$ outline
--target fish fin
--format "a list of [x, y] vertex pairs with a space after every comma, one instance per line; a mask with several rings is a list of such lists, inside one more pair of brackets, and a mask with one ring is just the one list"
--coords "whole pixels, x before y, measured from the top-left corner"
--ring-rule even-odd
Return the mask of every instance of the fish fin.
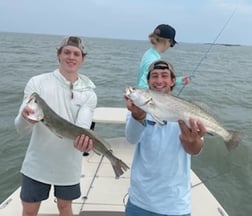
[[[150, 113], [155, 121], [159, 124], [157, 125], [164, 125], [165, 124], [165, 120], [160, 119], [157, 115]], [[155, 103], [151, 97], [150, 98], [148, 101], [148, 104], [152, 107], [153, 107], [154, 110], [155, 108]]]
[[189, 101], [189, 102], [207, 111], [211, 110], [209, 106], [206, 104], [202, 102], [198, 101], [187, 100]]
[[99, 151], [94, 148], [93, 147], [93, 151], [98, 155], [102, 155]]
[[228, 151], [230, 151], [237, 147], [241, 141], [242, 138], [240, 132], [234, 131], [229, 132], [231, 133], [231, 138], [227, 141], [225, 141], [226, 149], [227, 147]]
[[41, 120], [41, 121], [54, 135], [61, 139], [65, 138], [64, 137], [58, 133], [57, 132], [57, 131], [51, 128], [50, 125], [48, 125], [45, 121], [44, 123], [44, 119]]
[[218, 119], [219, 119], [219, 116], [216, 114], [218, 113], [216, 109], [215, 111], [215, 107], [211, 107], [211, 108], [206, 104], [202, 102], [196, 101], [192, 101], [188, 100], [189, 102], [195, 105], [201, 109], [205, 111], [204, 112], [212, 116], [213, 118]]
[[163, 125], [166, 123], [164, 122], [166, 121], [162, 120], [155, 115], [152, 115], [152, 116], [154, 119], [158, 124], [159, 125]]
[[64, 137], [56, 132], [57, 131], [51, 130], [55, 136], [56, 135], [58, 138], [63, 139], [64, 139]]
[[117, 179], [126, 171], [130, 168], [121, 160], [117, 158], [116, 159], [116, 163], [114, 164], [112, 164], [113, 169], [116, 176], [114, 177]]
[[[98, 155], [103, 155], [103, 153], [102, 153], [97, 149], [96, 149], [94, 145], [93, 151]], [[109, 151], [112, 155], [112, 149], [111, 148], [109, 149], [108, 147], [108, 153]]]
[[155, 104], [151, 96], [149, 99], [148, 97], [147, 103], [152, 106], [156, 105]]
[[207, 132], [208, 135], [213, 136], [214, 136], [214, 134], [210, 132]]

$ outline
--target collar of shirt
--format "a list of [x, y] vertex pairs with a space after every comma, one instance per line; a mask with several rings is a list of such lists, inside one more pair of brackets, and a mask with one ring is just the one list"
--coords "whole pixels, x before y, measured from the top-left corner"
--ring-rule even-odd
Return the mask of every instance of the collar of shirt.
[[[77, 80], [73, 83], [73, 89], [76, 91], [83, 91], [87, 89], [93, 89], [95, 88], [95, 84], [86, 76], [81, 74], [79, 74], [79, 76]], [[70, 85], [70, 81], [69, 81], [60, 73], [59, 69], [56, 69], [53, 73], [56, 78], [64, 85], [69, 87]]]

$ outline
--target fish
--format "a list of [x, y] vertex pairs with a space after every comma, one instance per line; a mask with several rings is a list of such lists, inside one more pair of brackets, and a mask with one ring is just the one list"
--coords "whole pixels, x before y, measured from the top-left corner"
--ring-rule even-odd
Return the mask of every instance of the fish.
[[200, 105], [167, 93], [163, 93], [149, 89], [143, 89], [135, 88], [130, 86], [125, 88], [125, 97], [129, 98], [135, 105], [151, 115], [156, 122], [160, 125], [163, 125], [166, 121], [175, 122], [179, 120], [183, 120], [189, 127], [189, 120], [190, 118], [203, 123], [205, 127], [208, 134], [213, 135], [215, 134], [219, 136], [223, 139], [227, 149], [230, 151], [238, 146], [241, 140], [241, 133], [237, 131], [230, 131], [225, 129], [216, 118]]
[[100, 155], [104, 155], [110, 162], [114, 171], [116, 178], [119, 178], [123, 173], [129, 169], [126, 163], [125, 163], [114, 155], [110, 146], [109, 142], [108, 142], [94, 131], [93, 130], [80, 127], [63, 118], [56, 113], [45, 101], [45, 100], [41, 98], [39, 94], [34, 92], [27, 98], [26, 105], [31, 108], [34, 112], [27, 117], [32, 120], [41, 122], [57, 136], [61, 138], [67, 138], [73, 140], [78, 136], [83, 134], [87, 136], [93, 140], [93, 151]]

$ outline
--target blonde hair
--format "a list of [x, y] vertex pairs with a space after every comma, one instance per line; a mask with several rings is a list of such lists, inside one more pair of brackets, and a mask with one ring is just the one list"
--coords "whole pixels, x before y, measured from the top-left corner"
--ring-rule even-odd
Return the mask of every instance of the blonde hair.
[[160, 37], [154, 33], [151, 33], [149, 36], [150, 43], [153, 45], [161, 44], [165, 44], [171, 39], [168, 39]]

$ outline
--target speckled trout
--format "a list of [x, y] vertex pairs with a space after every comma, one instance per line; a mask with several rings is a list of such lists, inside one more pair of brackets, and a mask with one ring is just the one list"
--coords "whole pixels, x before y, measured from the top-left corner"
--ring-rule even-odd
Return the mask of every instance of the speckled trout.
[[189, 125], [189, 118], [199, 121], [203, 123], [208, 133], [213, 135], [214, 134], [218, 135], [223, 138], [225, 144], [228, 150], [230, 150], [238, 146], [238, 145], [241, 140], [241, 136], [239, 132], [235, 131], [229, 131], [224, 128], [211, 114], [198, 105], [194, 103], [188, 101], [174, 96], [147, 89], [139, 89], [130, 87], [126, 87], [125, 96], [131, 99], [135, 105], [151, 115], [159, 124], [163, 124], [165, 120], [166, 121], [178, 121], [179, 119], [185, 121], [186, 124]]
[[30, 108], [34, 110], [34, 112], [28, 116], [31, 120], [40, 121], [47, 127], [56, 135], [61, 138], [67, 138], [73, 140], [78, 136], [83, 134], [86, 135], [92, 139], [94, 144], [93, 149], [97, 154], [101, 154], [108, 158], [111, 163], [117, 179], [129, 168], [124, 162], [113, 155], [112, 150], [109, 143], [95, 132], [93, 130], [87, 129], [77, 126], [72, 123], [61, 117], [49, 107], [49, 106], [37, 93], [33, 93], [28, 99], [27, 104]]

